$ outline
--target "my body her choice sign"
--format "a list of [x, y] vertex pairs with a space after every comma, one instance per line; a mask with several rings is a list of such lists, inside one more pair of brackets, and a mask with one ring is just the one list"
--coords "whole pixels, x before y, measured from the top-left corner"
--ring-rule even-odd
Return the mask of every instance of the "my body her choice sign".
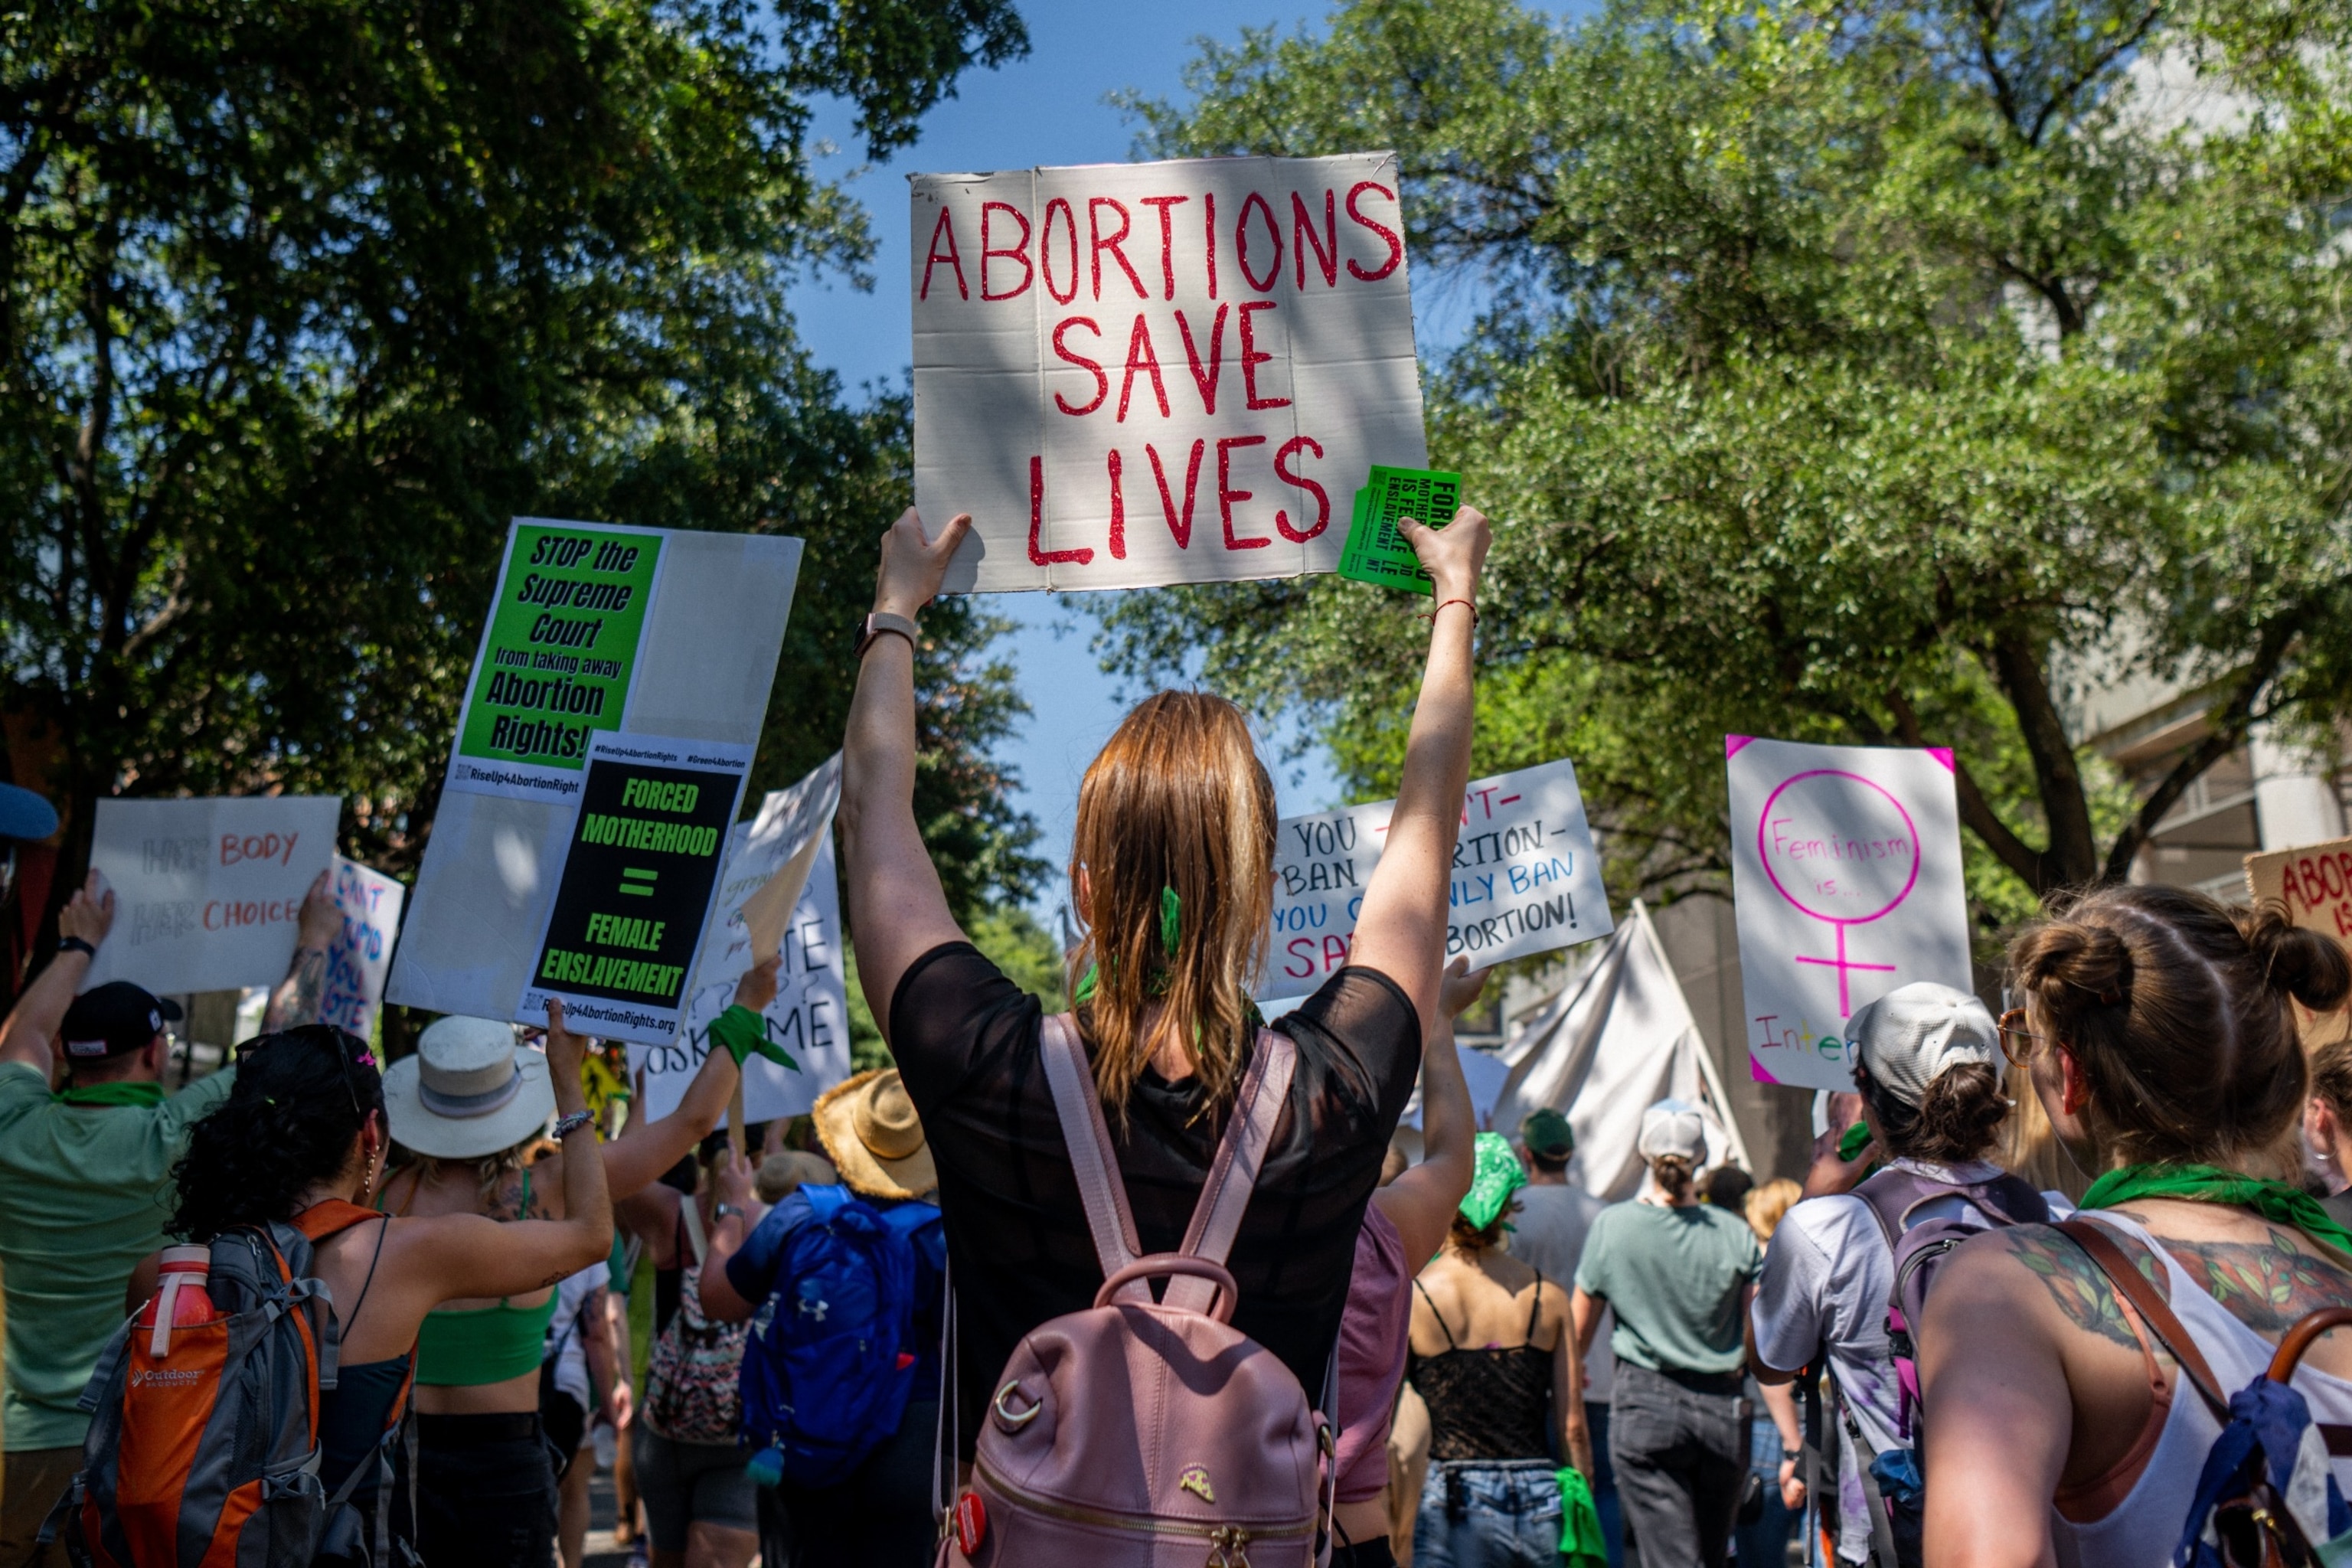
[[1396, 157], [1388, 153], [1312, 159], [1235, 158], [914, 176], [911, 199], [917, 504], [933, 526], [969, 510], [976, 526], [945, 579], [948, 591], [1104, 588], [1272, 577], [1335, 570], [1348, 531], [1349, 500], [1373, 464], [1420, 468], [1426, 461]]

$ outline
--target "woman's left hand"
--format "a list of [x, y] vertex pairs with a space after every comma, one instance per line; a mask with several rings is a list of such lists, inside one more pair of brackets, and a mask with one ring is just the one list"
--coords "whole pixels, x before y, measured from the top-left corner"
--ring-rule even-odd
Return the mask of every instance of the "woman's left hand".
[[933, 537], [928, 537], [917, 511], [910, 506], [885, 534], [877, 573], [875, 609], [911, 617], [939, 592], [950, 563], [973, 521], [969, 513], [958, 513]]
[[582, 1086], [582, 1067], [588, 1043], [585, 1038], [570, 1031], [566, 1024], [564, 1005], [561, 1000], [550, 998], [546, 1004], [549, 1022], [544, 1042], [549, 1069], [559, 1108], [567, 1113], [584, 1107], [584, 1092]]

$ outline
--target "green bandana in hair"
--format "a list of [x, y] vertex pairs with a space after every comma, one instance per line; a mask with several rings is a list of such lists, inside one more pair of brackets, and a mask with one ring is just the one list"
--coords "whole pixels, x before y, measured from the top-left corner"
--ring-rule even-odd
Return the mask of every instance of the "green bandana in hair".
[[70, 1087], [53, 1095], [54, 1101], [68, 1105], [126, 1108], [151, 1108], [163, 1104], [168, 1096], [161, 1083], [152, 1081], [114, 1081], [90, 1085]]
[[2181, 1164], [2141, 1164], [2112, 1170], [2093, 1184], [2079, 1205], [2084, 1209], [2110, 1208], [2140, 1198], [2170, 1198], [2243, 1206], [2273, 1222], [2296, 1228], [2315, 1241], [2352, 1256], [2352, 1232], [2330, 1215], [2318, 1201], [2293, 1186], [2207, 1165]]
[[1474, 1181], [1460, 1205], [1460, 1212], [1475, 1228], [1484, 1230], [1503, 1212], [1515, 1191], [1528, 1184], [1526, 1174], [1503, 1134], [1488, 1131], [1477, 1133], [1474, 1146]]

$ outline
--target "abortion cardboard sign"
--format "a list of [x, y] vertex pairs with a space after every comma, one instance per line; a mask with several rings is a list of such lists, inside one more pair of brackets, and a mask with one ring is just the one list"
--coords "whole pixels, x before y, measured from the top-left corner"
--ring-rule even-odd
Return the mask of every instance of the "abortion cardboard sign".
[[[1446, 957], [1466, 954], [1474, 968], [1574, 945], [1609, 934], [1613, 928], [1572, 764], [1565, 760], [1473, 782], [1466, 789], [1450, 887]], [[1396, 803], [1389, 801], [1283, 820], [1279, 826], [1269, 975], [1258, 995], [1268, 1001], [1309, 994], [1349, 959], [1353, 934]]]
[[338, 857], [332, 862], [332, 891], [341, 921], [341, 930], [330, 942], [319, 1020], [368, 1037], [389, 970], [405, 895], [403, 885], [388, 876]]
[[1349, 528], [1349, 500], [1373, 464], [1419, 469], [1426, 460], [1396, 156], [1385, 153], [1309, 159], [1232, 158], [913, 176], [910, 193], [917, 505], [933, 528], [967, 510], [976, 522], [945, 579], [948, 591], [1069, 590], [1278, 577], [1336, 569]]
[[1822, 746], [1734, 736], [1727, 738], [1736, 914], [1751, 1069], [1759, 1081], [1850, 1091], [1853, 1085], [1842, 1030], [1853, 1011], [1902, 984], [1928, 980], [1969, 991], [1972, 982], [1952, 759], [1949, 751]]
[[574, 1029], [604, 1038], [655, 1044], [673, 1037], [713, 899], [751, 748], [703, 742], [599, 733], [587, 743], [585, 778], [571, 845], [548, 915], [537, 965], [513, 1016], [521, 1022], [545, 1021], [548, 1000], [562, 999]]
[[108, 798], [98, 801], [90, 860], [117, 895], [116, 922], [91, 964], [86, 985], [124, 979], [160, 994], [273, 985], [284, 978], [295, 947], [302, 899], [333, 856], [341, 806], [339, 796], [270, 796], [154, 800]]
[[2274, 901], [2284, 904], [2293, 923], [2326, 933], [2340, 942], [2352, 943], [2352, 837], [2300, 847], [2247, 856], [2243, 862], [2249, 894], [2255, 902]]

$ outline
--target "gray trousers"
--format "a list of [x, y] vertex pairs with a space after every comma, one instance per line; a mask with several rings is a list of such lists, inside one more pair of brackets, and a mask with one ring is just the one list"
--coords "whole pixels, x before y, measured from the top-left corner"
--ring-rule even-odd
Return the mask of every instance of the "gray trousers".
[[1662, 1373], [1619, 1360], [1616, 1363], [1609, 1436], [1612, 1464], [1626, 1532], [1644, 1568], [1713, 1568], [1725, 1562], [1748, 1464], [1751, 1411], [1736, 1374], [1717, 1378]]

